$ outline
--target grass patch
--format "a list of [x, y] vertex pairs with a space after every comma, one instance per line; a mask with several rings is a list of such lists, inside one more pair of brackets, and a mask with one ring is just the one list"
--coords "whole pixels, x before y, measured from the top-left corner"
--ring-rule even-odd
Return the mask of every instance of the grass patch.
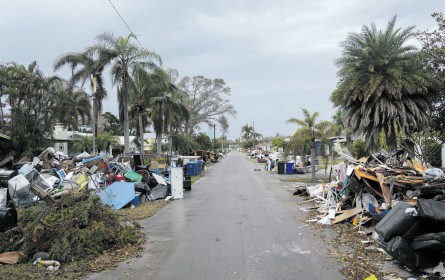
[[116, 213], [118, 217], [119, 221], [125, 221], [142, 220], [150, 217], [157, 213], [157, 212], [168, 204], [168, 202], [163, 200], [159, 200], [161, 201], [148, 201], [132, 209], [130, 208], [125, 208], [118, 211]]
[[198, 180], [205, 175], [206, 171], [202, 171], [201, 175], [192, 176], [191, 179], [191, 184], [193, 184]]

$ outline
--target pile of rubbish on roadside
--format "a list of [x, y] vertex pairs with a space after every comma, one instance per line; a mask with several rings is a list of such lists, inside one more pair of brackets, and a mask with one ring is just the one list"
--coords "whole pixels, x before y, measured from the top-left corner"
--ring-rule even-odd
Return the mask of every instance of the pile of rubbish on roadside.
[[13, 163], [13, 157], [7, 157], [0, 162], [0, 233], [15, 226], [17, 221], [16, 209], [42, 202], [54, 207], [59, 198], [69, 193], [87, 191], [98, 194], [102, 202], [117, 210], [125, 207], [136, 206], [149, 200], [172, 199], [183, 199], [183, 189], [191, 189], [191, 176], [200, 175], [206, 164], [197, 156], [189, 156], [179, 157], [175, 167], [168, 167], [165, 162], [151, 161], [149, 165], [142, 165], [140, 155], [136, 155], [129, 157], [106, 158], [104, 155], [92, 156], [87, 153], [83, 153], [74, 157], [68, 157], [50, 147], [31, 161], [27, 162]]
[[345, 222], [353, 223], [361, 233], [372, 234], [373, 239], [390, 255], [404, 265], [413, 270], [430, 268], [427, 272], [439, 271], [445, 273], [444, 265], [440, 263], [445, 249], [445, 183], [444, 168], [436, 168], [429, 166], [424, 166], [410, 159], [408, 155], [402, 150], [398, 150], [391, 153], [383, 150], [359, 161], [337, 147], [337, 151], [349, 164], [342, 162], [332, 168], [337, 171], [336, 180], [320, 184], [297, 187], [294, 195], [310, 196], [309, 201], [315, 203], [315, 207], [302, 207], [303, 211], [317, 210], [319, 214], [315, 218], [307, 221], [330, 225]]

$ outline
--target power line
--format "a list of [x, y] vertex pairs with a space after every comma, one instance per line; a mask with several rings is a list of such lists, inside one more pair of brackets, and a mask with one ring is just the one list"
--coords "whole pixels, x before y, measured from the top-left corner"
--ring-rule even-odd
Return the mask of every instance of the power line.
[[134, 32], [133, 32], [129, 26], [118, 11], [111, 1], [112, 0], [108, 0], [111, 5], [114, 9], [123, 22], [131, 33], [135, 36], [136, 40], [139, 44], [142, 47], [140, 48], [144, 48], [140, 42], [139, 41], [137, 37]]

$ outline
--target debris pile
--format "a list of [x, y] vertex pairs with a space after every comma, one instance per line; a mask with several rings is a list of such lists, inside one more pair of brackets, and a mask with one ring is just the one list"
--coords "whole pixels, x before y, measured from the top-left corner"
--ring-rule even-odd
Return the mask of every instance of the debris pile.
[[324, 224], [336, 224], [342, 222], [351, 222], [362, 232], [368, 234], [373, 233], [373, 238], [385, 251], [402, 264], [413, 270], [435, 267], [439, 264], [442, 255], [445, 251], [445, 178], [443, 168], [434, 168], [430, 166], [423, 166], [413, 160], [402, 150], [398, 150], [391, 153], [383, 150], [358, 161], [343, 151], [339, 151], [340, 155], [349, 162], [349, 166], [344, 162], [332, 167], [337, 173], [336, 180], [326, 183], [298, 187], [294, 195], [310, 196], [309, 201], [314, 202], [317, 206], [302, 209], [306, 211], [313, 209], [318, 210], [319, 215], [309, 221]]
[[[183, 189], [191, 189], [191, 177], [201, 173], [206, 164], [197, 156], [182, 157], [176, 162], [168, 163], [163, 160], [152, 160], [148, 165], [144, 165], [139, 155], [111, 158], [107, 158], [103, 155], [95, 156], [83, 153], [74, 157], [69, 157], [60, 152], [55, 152], [54, 148], [48, 148], [38, 156], [31, 160], [27, 158], [15, 164], [11, 156], [0, 161], [0, 234], [0, 254], [0, 263], [11, 263], [11, 253], [14, 257], [12, 263], [17, 262], [20, 254], [20, 261], [29, 261], [34, 254], [41, 253], [48, 254], [51, 258], [33, 259], [34, 264], [52, 270], [58, 270], [61, 263], [72, 262], [80, 257], [98, 253], [111, 248], [122, 248], [128, 244], [134, 244], [140, 241], [139, 231], [135, 230], [138, 224], [124, 225], [114, 216], [114, 210], [136, 207], [148, 201], [178, 199], [183, 199]], [[210, 154], [208, 160], [212, 159]]]

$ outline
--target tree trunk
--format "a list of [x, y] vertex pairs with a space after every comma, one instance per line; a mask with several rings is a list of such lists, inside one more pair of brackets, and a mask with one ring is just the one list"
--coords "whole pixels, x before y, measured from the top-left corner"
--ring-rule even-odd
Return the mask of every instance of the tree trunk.
[[316, 181], [315, 170], [315, 140], [312, 140], [311, 145], [310, 151], [311, 155], [311, 172], [312, 182], [314, 182]]
[[124, 77], [122, 85], [122, 92], [123, 96], [122, 99], [122, 103], [124, 119], [123, 123], [124, 137], [124, 154], [128, 154], [130, 153], [129, 132], [128, 112], [127, 101], [128, 97], [127, 94], [127, 77]]
[[92, 133], [93, 135], [93, 148], [92, 146], [93, 153], [91, 154], [96, 155], [97, 145], [96, 146], [97, 136], [97, 116], [96, 112], [97, 108], [97, 101], [96, 94], [93, 90], [93, 109], [92, 107], [93, 115]]
[[141, 109], [141, 108], [138, 109], [139, 113], [139, 117], [138, 115], [139, 121], [140, 139], [140, 153], [141, 161], [143, 164], [143, 159], [145, 151], [144, 150], [144, 137], [143, 120], [142, 115], [143, 113]]
[[163, 133], [160, 133], [156, 132], [157, 150], [157, 154], [161, 155], [159, 154], [161, 154], [162, 134]]
[[0, 104], [1, 120], [1, 126], [0, 130], [3, 134], [4, 132], [4, 121], [3, 106], [2, 99], [1, 101], [2, 94], [0, 94]]
[[395, 130], [394, 125], [391, 125], [390, 130], [385, 132], [386, 143], [388, 148], [388, 151], [391, 152], [396, 150], [397, 148], [397, 139]]
[[[172, 128], [170, 125], [170, 129], [169, 142], [169, 154], [171, 160], [172, 157]], [[170, 160], [170, 164], [172, 167], [172, 163]]]

